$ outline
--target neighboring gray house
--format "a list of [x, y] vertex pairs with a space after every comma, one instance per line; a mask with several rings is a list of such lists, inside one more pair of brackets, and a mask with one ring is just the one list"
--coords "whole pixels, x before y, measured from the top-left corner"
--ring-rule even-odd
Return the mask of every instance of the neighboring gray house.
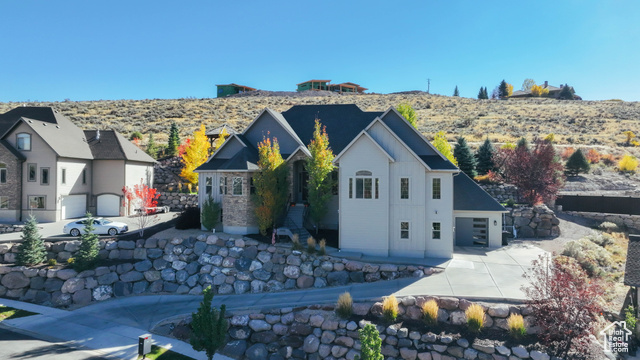
[[67, 118], [50, 107], [19, 107], [0, 115], [0, 221], [23, 221], [31, 213], [41, 222], [49, 222], [63, 219], [81, 217], [88, 211], [101, 216], [112, 216], [122, 214], [122, 187], [132, 186], [143, 181], [149, 185], [153, 183], [153, 159], [115, 131], [87, 131], [81, 130]]
[[258, 171], [258, 158], [257, 145], [266, 136], [278, 139], [282, 155], [290, 167], [290, 201], [300, 204], [305, 203], [308, 176], [304, 167], [304, 159], [311, 155], [306, 146], [312, 138], [316, 117], [326, 128], [337, 168], [333, 175], [337, 182], [327, 216], [319, 225], [326, 228], [338, 229], [341, 250], [384, 256], [437, 257], [452, 257], [454, 245], [482, 244], [492, 247], [501, 247], [502, 215], [506, 210], [441, 154], [392, 107], [384, 112], [364, 112], [355, 105], [300, 105], [280, 113], [267, 108], [240, 134], [232, 135], [210, 159], [195, 171], [199, 173], [200, 205], [209, 196], [222, 204], [222, 231], [240, 234], [257, 233], [258, 229], [251, 200], [253, 175]]

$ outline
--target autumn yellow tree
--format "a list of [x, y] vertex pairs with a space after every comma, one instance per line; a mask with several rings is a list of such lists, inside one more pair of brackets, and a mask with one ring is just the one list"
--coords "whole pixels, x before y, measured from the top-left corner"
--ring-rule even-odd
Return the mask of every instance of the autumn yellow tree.
[[448, 141], [444, 132], [440, 130], [435, 136], [434, 140], [432, 141], [432, 145], [449, 160], [455, 165], [458, 166], [457, 161], [453, 154], [452, 148]]
[[548, 96], [549, 92], [549, 90], [548, 89], [538, 85], [533, 85], [531, 88], [531, 92], [532, 96], [537, 97]]
[[206, 132], [204, 124], [202, 124], [199, 130], [195, 131], [191, 140], [186, 148], [182, 157], [183, 168], [180, 176], [193, 185], [198, 183], [198, 177], [194, 170], [201, 165], [208, 159], [209, 151], [211, 146], [205, 133]]
[[285, 208], [289, 189], [288, 184], [288, 178], [289, 170], [280, 152], [278, 141], [275, 137], [272, 142], [270, 138], [265, 137], [258, 145], [258, 150], [259, 158], [258, 163], [259, 171], [254, 177], [255, 195], [253, 199], [255, 206], [255, 212], [258, 222], [259, 229], [261, 234], [266, 235], [268, 229], [274, 227], [277, 219]]
[[306, 169], [309, 175], [308, 186], [308, 199], [310, 207], [310, 216], [317, 226], [327, 213], [328, 209], [328, 203], [332, 195], [332, 186], [334, 185], [331, 178], [331, 174], [334, 169], [333, 161], [335, 157], [329, 145], [329, 139], [326, 132], [326, 128], [322, 126], [320, 120], [316, 119], [315, 124], [313, 138], [308, 146], [311, 157], [306, 159]]

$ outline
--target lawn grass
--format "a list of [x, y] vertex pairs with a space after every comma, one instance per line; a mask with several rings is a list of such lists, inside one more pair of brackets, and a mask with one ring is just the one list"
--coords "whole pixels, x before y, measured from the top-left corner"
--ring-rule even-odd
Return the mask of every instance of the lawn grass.
[[[165, 348], [159, 346], [153, 345], [151, 347], [151, 352], [146, 355], [145, 359], [158, 360], [194, 360], [193, 358], [177, 353]], [[143, 359], [140, 355], [137, 359]]]
[[0, 306], [0, 323], [4, 320], [14, 319], [33, 315], [37, 315], [37, 313], [35, 313], [23, 310], [13, 308], [1, 305]]

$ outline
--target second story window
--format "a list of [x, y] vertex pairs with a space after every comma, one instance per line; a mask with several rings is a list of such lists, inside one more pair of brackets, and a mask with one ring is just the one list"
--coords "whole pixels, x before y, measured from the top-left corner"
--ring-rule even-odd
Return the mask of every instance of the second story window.
[[30, 151], [31, 149], [31, 135], [27, 133], [19, 133], [21, 134], [17, 134], [16, 141], [16, 148], [19, 150]]
[[61, 184], [66, 184], [66, 170], [67, 169], [63, 168], [61, 170]]
[[28, 180], [30, 182], [34, 182], [36, 181], [37, 173], [37, 165], [32, 163], [27, 164]]
[[355, 191], [355, 199], [379, 199], [379, 178], [372, 178], [372, 172], [363, 170], [356, 172], [355, 183], [355, 189], [352, 189], [353, 183], [353, 178], [350, 178], [350, 197], [351, 199]]
[[432, 198], [435, 199], [441, 199], [441, 179], [439, 178], [433, 178], [432, 181]]
[[49, 168], [41, 168], [41, 185], [49, 185]]
[[86, 169], [83, 169], [82, 174], [82, 184], [86, 184], [87, 180], [86, 171]]
[[409, 199], [409, 178], [401, 178], [400, 181], [400, 198], [403, 199]]

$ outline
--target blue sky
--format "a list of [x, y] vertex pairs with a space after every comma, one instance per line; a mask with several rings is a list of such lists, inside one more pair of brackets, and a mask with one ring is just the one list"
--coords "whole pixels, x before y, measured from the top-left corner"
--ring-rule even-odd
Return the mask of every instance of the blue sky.
[[228, 1], [0, 1], [0, 101], [41, 101], [215, 97], [215, 84], [237, 83], [267, 90], [295, 90], [295, 84], [313, 78], [358, 83], [374, 92], [385, 93], [407, 90], [426, 90], [427, 78], [431, 78], [431, 93], [451, 95], [457, 84], [461, 96], [475, 98], [481, 85], [490, 91], [504, 78], [518, 90], [526, 77], [556, 85], [567, 82], [586, 100], [621, 99], [631, 101], [640, 101], [640, 4], [637, 0], [621, 1], [562, 0], [546, 1]]

